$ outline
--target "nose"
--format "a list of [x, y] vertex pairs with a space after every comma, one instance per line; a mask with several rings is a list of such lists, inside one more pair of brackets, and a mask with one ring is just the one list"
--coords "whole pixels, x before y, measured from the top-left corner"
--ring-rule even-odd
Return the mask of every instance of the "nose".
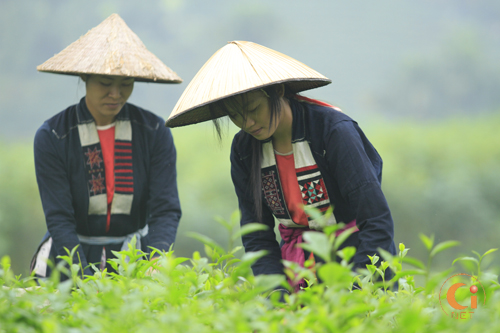
[[254, 125], [255, 125], [256, 122], [250, 117], [248, 115], [245, 123], [244, 126], [245, 129], [249, 129], [250, 128]]
[[121, 93], [121, 90], [119, 85], [113, 85], [110, 87], [109, 96], [115, 98], [116, 98], [120, 97]]

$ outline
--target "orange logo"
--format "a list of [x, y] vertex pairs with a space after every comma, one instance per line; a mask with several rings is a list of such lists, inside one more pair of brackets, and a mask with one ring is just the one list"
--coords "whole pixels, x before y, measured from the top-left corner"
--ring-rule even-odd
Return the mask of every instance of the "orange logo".
[[[441, 287], [439, 297], [441, 307], [446, 314], [454, 319], [471, 319], [474, 312], [472, 310], [477, 309], [478, 303], [478, 292], [480, 287], [484, 296], [483, 305], [486, 301], [486, 293], [484, 287], [478, 279], [470, 275], [461, 273], [452, 276], [445, 281]], [[467, 283], [458, 282], [451, 284], [451, 278], [462, 279]], [[457, 300], [457, 292], [460, 288], [461, 304]], [[443, 301], [444, 297], [440, 296], [446, 291], [446, 302]], [[464, 287], [469, 286], [470, 285], [468, 293]], [[467, 301], [470, 297], [470, 306]]]

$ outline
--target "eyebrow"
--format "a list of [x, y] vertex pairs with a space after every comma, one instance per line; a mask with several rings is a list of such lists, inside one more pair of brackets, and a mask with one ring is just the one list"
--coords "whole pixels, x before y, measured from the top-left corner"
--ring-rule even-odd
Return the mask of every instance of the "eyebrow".
[[247, 110], [253, 110], [257, 108], [260, 104], [260, 101], [254, 101], [256, 102], [251, 102], [247, 104]]

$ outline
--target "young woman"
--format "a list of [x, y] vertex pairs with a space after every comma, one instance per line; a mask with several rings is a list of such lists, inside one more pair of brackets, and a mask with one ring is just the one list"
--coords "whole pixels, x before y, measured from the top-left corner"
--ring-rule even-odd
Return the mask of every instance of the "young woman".
[[[373, 255], [381, 248], [394, 254], [393, 222], [389, 208], [381, 189], [382, 159], [356, 123], [339, 109], [325, 103], [297, 95], [301, 91], [328, 84], [330, 80], [298, 61], [257, 44], [246, 42], [231, 42], [212, 56], [185, 90], [167, 122], [167, 126], [181, 126], [213, 118], [219, 130], [218, 117], [228, 115], [232, 122], [242, 130], [234, 136], [231, 151], [231, 174], [242, 215], [241, 225], [256, 221], [266, 224], [269, 229], [243, 236], [243, 243], [246, 251], [268, 250], [268, 254], [253, 266], [254, 274], [283, 274], [282, 258], [303, 264], [305, 258], [304, 251], [294, 245], [302, 241], [302, 232], [311, 229], [321, 229], [320, 225], [304, 212], [303, 206], [315, 207], [324, 213], [331, 205], [334, 210], [328, 224], [343, 222], [356, 230], [342, 246], [356, 246], [357, 252], [353, 259], [355, 269], [365, 267], [370, 261], [367, 255]], [[279, 228], [283, 242], [281, 248], [274, 233], [275, 218], [280, 222]]]
[[152, 247], [167, 251], [174, 241], [181, 213], [176, 184], [176, 153], [171, 133], [163, 124], [163, 120], [152, 113], [127, 102], [132, 92], [135, 81], [178, 83], [182, 80], [145, 48], [143, 44], [118, 15], [113, 14], [73, 44], [38, 67], [39, 71], [77, 75], [85, 82], [86, 94], [78, 104], [71, 106], [44, 122], [36, 133], [34, 145], [36, 175], [48, 230], [30, 266], [37, 277], [48, 277], [52, 269], [46, 262], [78, 246], [73, 262], [82, 264], [85, 274], [91, 275], [95, 272], [88, 264], [93, 264], [98, 268], [112, 270], [106, 260], [115, 256], [111, 252], [123, 250], [135, 235], [138, 248], [150, 253]]

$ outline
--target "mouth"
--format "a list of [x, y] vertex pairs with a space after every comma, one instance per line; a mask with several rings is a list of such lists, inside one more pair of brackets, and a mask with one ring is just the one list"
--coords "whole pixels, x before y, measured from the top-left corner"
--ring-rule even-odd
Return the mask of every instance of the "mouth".
[[114, 109], [118, 108], [121, 104], [119, 103], [105, 103], [106, 106], [112, 109]]
[[250, 132], [249, 133], [254, 136], [255, 136], [259, 134], [260, 134], [263, 129], [262, 127], [254, 131]]

